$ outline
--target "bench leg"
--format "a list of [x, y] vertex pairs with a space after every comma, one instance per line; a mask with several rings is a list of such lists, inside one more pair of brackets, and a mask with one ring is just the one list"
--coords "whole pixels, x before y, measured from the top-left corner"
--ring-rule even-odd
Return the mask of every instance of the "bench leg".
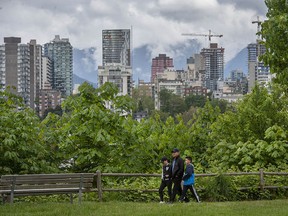
[[4, 206], [5, 202], [5, 198], [6, 198], [4, 194], [2, 194], [1, 198], [2, 196], [2, 203]]
[[82, 192], [79, 192], [79, 204], [81, 204], [82, 200]]
[[70, 195], [70, 203], [73, 204], [73, 196], [71, 192]]

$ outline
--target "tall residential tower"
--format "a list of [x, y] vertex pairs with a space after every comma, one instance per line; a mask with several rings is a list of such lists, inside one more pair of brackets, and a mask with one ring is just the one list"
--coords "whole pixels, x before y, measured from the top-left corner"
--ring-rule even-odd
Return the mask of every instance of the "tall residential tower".
[[210, 43], [210, 47], [208, 48], [203, 48], [201, 51], [201, 55], [203, 56], [205, 64], [205, 83], [208, 90], [209, 88], [212, 92], [213, 91], [217, 90], [217, 81], [219, 80], [223, 80], [224, 78], [224, 48], [218, 48], [218, 44], [216, 43]]
[[126, 66], [131, 66], [131, 51], [130, 33], [130, 29], [114, 29], [110, 30], [103, 30], [102, 33], [102, 54], [103, 66], [111, 64], [118, 64]]
[[114, 29], [110, 30], [102, 30], [102, 57], [103, 65], [98, 67], [98, 87], [102, 86], [104, 83], [109, 82], [113, 83], [117, 86], [119, 90], [119, 94], [124, 95], [132, 95], [132, 86], [133, 82], [132, 77], [131, 56], [131, 52], [130, 48], [131, 46], [130, 33], [130, 29]]
[[49, 57], [52, 62], [52, 88], [60, 91], [63, 96], [68, 96], [72, 94], [73, 88], [72, 80], [73, 76], [73, 49], [71, 44], [70, 43], [68, 38], [62, 38], [61, 39], [59, 35], [56, 35], [54, 39], [50, 42], [45, 44], [44, 47], [44, 56], [45, 56]]
[[263, 55], [265, 53], [266, 49], [264, 45], [259, 43], [261, 42], [259, 41], [255, 42], [257, 43], [252, 43], [248, 45], [248, 73], [249, 77], [248, 88], [248, 92], [251, 92], [256, 83], [261, 84], [259, 85], [265, 84], [271, 80], [269, 79], [272, 79], [269, 66], [265, 66], [263, 61], [259, 61], [259, 56]]
[[36, 43], [36, 40], [32, 40], [27, 44], [21, 44], [21, 38], [17, 37], [4, 37], [4, 43], [6, 44], [0, 46], [0, 85], [5, 88], [10, 87], [10, 91], [22, 97], [25, 104], [33, 109], [37, 109], [37, 105], [39, 90], [39, 77], [41, 70], [41, 66], [42, 46]]

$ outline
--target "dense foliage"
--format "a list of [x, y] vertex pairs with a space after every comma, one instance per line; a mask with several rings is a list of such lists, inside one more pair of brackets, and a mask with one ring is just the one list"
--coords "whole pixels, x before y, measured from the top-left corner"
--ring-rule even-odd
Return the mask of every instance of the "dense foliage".
[[169, 157], [172, 148], [177, 147], [182, 151], [182, 155], [192, 155], [196, 168], [200, 172], [211, 172], [217, 170], [255, 170], [262, 168], [276, 170], [287, 170], [287, 142], [288, 116], [287, 111], [288, 99], [282, 88], [276, 85], [272, 86], [269, 90], [256, 86], [251, 94], [245, 96], [243, 100], [231, 105], [223, 114], [218, 106], [213, 106], [208, 99], [203, 107], [198, 107], [184, 122], [183, 115], [168, 118], [164, 121], [156, 111], [151, 117], [140, 122], [133, 120], [130, 113], [133, 107], [133, 100], [126, 96], [117, 96], [117, 88], [113, 85], [108, 83], [97, 89], [86, 83], [80, 87], [80, 94], [66, 99], [62, 107], [64, 114], [60, 116], [51, 112], [42, 122], [31, 110], [23, 108], [20, 99], [5, 91], [1, 93], [0, 139], [1, 143], [0, 153], [2, 157], [0, 169], [1, 174], [12, 173], [31, 173], [63, 171], [80, 172], [94, 172], [99, 169], [104, 172], [159, 172], [159, 159], [165, 155]]
[[53, 166], [46, 159], [50, 153], [49, 148], [42, 139], [43, 137], [43, 129], [39, 119], [32, 110], [25, 108], [20, 98], [8, 92], [4, 92], [0, 91], [0, 153], [1, 157], [0, 164], [0, 174], [9, 173], [32, 173], [49, 172], [53, 171]]
[[272, 73], [276, 74], [276, 79], [274, 80], [284, 86], [287, 93], [288, 89], [288, 84], [287, 86], [288, 78], [288, 51], [287, 53], [288, 47], [288, 35], [287, 31], [288, 23], [288, 4], [287, 0], [264, 0], [268, 8], [267, 19], [262, 25], [261, 36], [264, 38], [263, 43], [266, 48], [266, 52], [263, 56], [263, 59], [266, 64], [270, 66], [270, 69]]

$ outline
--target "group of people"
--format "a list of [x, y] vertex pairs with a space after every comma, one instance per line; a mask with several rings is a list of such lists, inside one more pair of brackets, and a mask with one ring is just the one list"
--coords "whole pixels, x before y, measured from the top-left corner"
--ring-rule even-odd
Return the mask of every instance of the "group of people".
[[[167, 157], [162, 157], [161, 161], [163, 165], [162, 167], [162, 171], [161, 184], [159, 189], [160, 203], [164, 203], [164, 190], [167, 186], [168, 190], [169, 202], [170, 203], [176, 202], [175, 201], [176, 196], [178, 193], [180, 202], [189, 202], [187, 195], [188, 188], [194, 196], [197, 202], [200, 202], [199, 197], [194, 187], [195, 177], [194, 171], [194, 167], [192, 163], [192, 159], [189, 155], [185, 159], [186, 167], [184, 172], [184, 160], [180, 157], [180, 153], [179, 149], [175, 148], [172, 151], [172, 160], [171, 164]], [[183, 180], [183, 191], [181, 184]]]

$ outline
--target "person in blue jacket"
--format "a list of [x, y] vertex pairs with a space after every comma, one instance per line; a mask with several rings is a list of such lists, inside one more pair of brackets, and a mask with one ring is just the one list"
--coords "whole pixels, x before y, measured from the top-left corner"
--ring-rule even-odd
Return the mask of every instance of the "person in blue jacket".
[[197, 202], [200, 202], [199, 197], [194, 187], [195, 180], [194, 167], [192, 163], [192, 158], [189, 156], [188, 155], [185, 159], [186, 167], [185, 172], [182, 179], [184, 181], [183, 184], [183, 190], [181, 198], [180, 196], [180, 201], [183, 202], [183, 201], [188, 202], [189, 202], [189, 199], [187, 197], [187, 192], [189, 188], [192, 194], [193, 194], [196, 199]]

